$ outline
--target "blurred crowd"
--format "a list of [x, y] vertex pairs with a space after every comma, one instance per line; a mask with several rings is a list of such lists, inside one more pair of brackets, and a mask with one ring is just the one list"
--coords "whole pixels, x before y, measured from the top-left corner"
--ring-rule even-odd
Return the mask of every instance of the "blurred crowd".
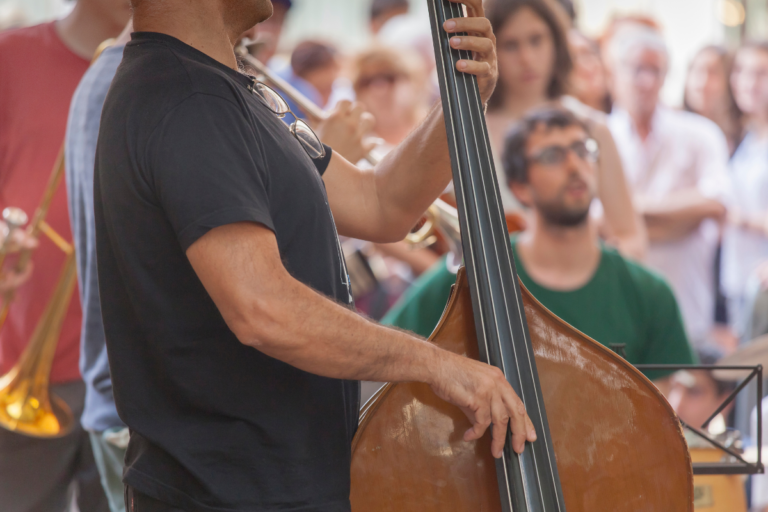
[[[505, 209], [518, 219], [520, 268], [526, 267], [531, 280], [546, 290], [563, 291], [527, 260], [525, 237], [551, 226], [559, 227], [563, 247], [568, 248], [568, 228], [581, 224], [555, 208], [562, 199], [554, 194], [549, 203], [532, 182], [528, 190], [514, 174], [514, 136], [529, 144], [539, 125], [551, 130], [578, 126], [595, 146], [573, 144], [547, 156], [548, 166], [566, 163], [569, 151], [594, 164], [594, 192], [586, 200], [586, 232], [622, 258], [664, 280], [672, 291], [671, 323], [657, 326], [660, 331], [675, 332], [674, 322], [682, 326], [678, 342], [688, 345], [694, 358], [666, 362], [648, 353], [643, 362], [714, 363], [768, 333], [768, 42], [746, 42], [736, 49], [713, 45], [702, 48], [689, 63], [682, 108], [665, 105], [660, 96], [670, 62], [663, 29], [651, 18], [640, 16], [615, 17], [599, 38], [588, 37], [576, 28], [577, 13], [569, 0], [486, 0], [486, 10], [497, 39], [499, 81], [487, 108], [487, 123]], [[273, 0], [274, 16], [243, 35], [242, 46], [304, 96], [331, 115], [313, 126], [322, 140], [340, 154], [363, 167], [382, 159], [408, 136], [440, 99], [429, 22], [411, 12], [409, 0], [371, 0], [369, 24], [373, 42], [361, 51], [350, 52], [327, 41], [311, 39], [299, 42], [288, 54], [277, 51], [281, 33], [292, 7], [291, 0]], [[451, 244], [438, 234], [430, 243], [376, 244], [349, 239], [342, 241], [358, 310], [375, 319], [418, 330], [401, 319], [406, 308], [417, 312], [413, 290], [434, 285], [437, 272], [447, 269], [444, 255]], [[735, 386], [702, 369], [668, 376], [659, 384], [682, 419], [691, 425], [700, 425]], [[723, 430], [733, 426], [754, 437], [753, 400], [723, 411]], [[751, 506], [758, 512], [768, 512], [768, 478], [755, 475], [751, 488]], [[562, 279], [553, 281], [587, 283], [563, 263]], [[1, 133], [8, 126], [0, 126], [0, 168], [3, 150], [15, 142]], [[3, 206], [12, 201], [7, 176], [2, 175]], [[292, 110], [303, 117], [301, 106], [287, 98]], [[530, 133], [519, 133], [520, 122], [530, 123]], [[438, 318], [445, 301], [433, 300]], [[424, 314], [419, 319], [427, 335], [435, 324], [424, 324]], [[80, 62], [76, 79], [88, 66]], [[5, 28], [21, 23], [15, 16]], [[442, 199], [452, 202], [450, 188]]]

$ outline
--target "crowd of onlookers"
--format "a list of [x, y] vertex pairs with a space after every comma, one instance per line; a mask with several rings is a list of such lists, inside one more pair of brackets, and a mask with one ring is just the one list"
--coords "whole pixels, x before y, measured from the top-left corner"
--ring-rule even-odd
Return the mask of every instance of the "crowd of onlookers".
[[[604, 241], [663, 276], [675, 293], [689, 341], [705, 360], [715, 361], [764, 333], [768, 312], [754, 308], [768, 288], [768, 43], [746, 42], [734, 50], [715, 45], [703, 47], [689, 62], [682, 108], [667, 105], [659, 98], [670, 63], [663, 29], [651, 18], [640, 16], [616, 17], [597, 40], [575, 29], [575, 12], [568, 0], [495, 0], [485, 3], [497, 40], [499, 82], [487, 109], [487, 124], [497, 161], [510, 127], [532, 110], [553, 106], [570, 111], [587, 124], [601, 151], [597, 166], [598, 194], [591, 211], [592, 223]], [[340, 100], [358, 101], [374, 118], [367, 135], [378, 142], [372, 152], [380, 157], [404, 139], [435, 102], [438, 94], [427, 21], [413, 18], [407, 0], [374, 0], [371, 11], [372, 46], [350, 55], [322, 41], [304, 41], [295, 48], [287, 66], [271, 60], [287, 80], [324, 108], [333, 109]], [[438, 259], [429, 249], [410, 253], [402, 244], [362, 247], [351, 242], [346, 246], [365, 254], [379, 284], [368, 289], [377, 298], [361, 297], [357, 302], [367, 314], [379, 319], [408, 284]], [[524, 210], [506, 186], [500, 187], [506, 209]], [[768, 498], [755, 491], [756, 505], [768, 506]]]

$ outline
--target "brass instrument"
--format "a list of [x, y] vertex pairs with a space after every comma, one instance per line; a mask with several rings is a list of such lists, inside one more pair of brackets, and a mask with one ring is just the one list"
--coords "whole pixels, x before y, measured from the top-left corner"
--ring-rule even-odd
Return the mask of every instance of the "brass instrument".
[[[316, 125], [328, 119], [330, 115], [294, 87], [271, 70], [264, 64], [249, 53], [247, 47], [243, 46], [238, 46], [236, 50], [237, 55], [244, 60], [246, 64], [252, 68], [260, 75], [259, 79], [268, 85], [282, 93], [297, 105], [307, 117], [311, 124]], [[374, 167], [379, 163], [379, 158], [369, 152], [364, 158]]]
[[[76, 279], [76, 266], [73, 246], [52, 229], [45, 221], [51, 202], [64, 175], [64, 153], [62, 148], [57, 159], [40, 203], [26, 231], [31, 237], [37, 237], [42, 233], [49, 237], [67, 256], [57, 284], [40, 320], [37, 325], [27, 347], [14, 367], [0, 378], [0, 426], [12, 431], [36, 437], [56, 437], [64, 435], [72, 429], [75, 419], [65, 401], [49, 393], [49, 377], [63, 321], [73, 293]], [[18, 209], [7, 208], [4, 212], [4, 217], [9, 224], [8, 238], [14, 229], [20, 227], [18, 222], [24, 223], [26, 215]], [[21, 252], [14, 268], [19, 273], [28, 266], [33, 252], [27, 248]], [[13, 298], [10, 294], [4, 298], [0, 314], [0, 330], [5, 323]], [[0, 259], [1, 266], [7, 252], [4, 246]]]
[[405, 241], [414, 249], [427, 247], [437, 242], [437, 232], [446, 240], [449, 248], [449, 255], [445, 265], [451, 272], [457, 273], [462, 261], [462, 248], [460, 228], [457, 209], [441, 199], [437, 199], [426, 211], [424, 217], [424, 223], [418, 230], [407, 235]]
[[[451, 272], [456, 273], [462, 261], [462, 249], [459, 219], [457, 209], [441, 199], [437, 199], [429, 208], [424, 216], [424, 223], [419, 229], [411, 233], [405, 238], [405, 242], [416, 249], [430, 246], [436, 242], [438, 233], [444, 238], [448, 245], [449, 255], [445, 265]], [[512, 233], [525, 230], [527, 221], [521, 212], [506, 212], [505, 214], [508, 232]]]
[[[74, 247], [52, 228], [45, 220], [53, 198], [64, 176], [64, 149], [62, 145], [40, 202], [31, 221], [26, 228], [27, 235], [37, 238], [42, 234], [46, 235], [66, 256], [57, 284], [26, 348], [13, 368], [0, 378], [0, 426], [14, 432], [40, 438], [59, 437], [65, 435], [72, 429], [76, 420], [71, 410], [64, 400], [50, 393], [49, 384], [50, 374], [63, 322], [73, 294], [76, 282], [76, 264]], [[6, 208], [2, 215], [7, 224], [6, 241], [0, 249], [0, 269], [8, 251], [8, 242], [14, 229], [20, 229], [27, 221], [26, 214], [18, 208]], [[17, 273], [23, 271], [30, 263], [33, 251], [25, 248], [20, 254], [14, 267]], [[9, 293], [4, 297], [0, 313], [0, 330], [4, 325], [14, 296]], [[92, 62], [112, 43], [111, 39], [104, 42], [97, 48]]]

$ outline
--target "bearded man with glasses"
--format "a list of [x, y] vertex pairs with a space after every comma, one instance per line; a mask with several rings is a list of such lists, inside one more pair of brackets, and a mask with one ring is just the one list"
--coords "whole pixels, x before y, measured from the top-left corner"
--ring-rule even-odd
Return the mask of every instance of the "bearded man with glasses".
[[[498, 369], [442, 350], [410, 334], [377, 325], [356, 314], [337, 234], [380, 242], [400, 241], [452, 178], [444, 121], [439, 107], [372, 171], [362, 171], [321, 143], [309, 127], [300, 122], [288, 127], [281, 119], [289, 110], [277, 94], [238, 70], [232, 43], [248, 28], [268, 18], [273, 9], [270, 0], [133, 0], [134, 30], [103, 106], [95, 164], [94, 194], [99, 290], [116, 407], [131, 434], [125, 460], [126, 505], [131, 512], [164, 511], [349, 511], [351, 442], [359, 414], [359, 381], [416, 381], [429, 383], [438, 395], [464, 409], [474, 427], [463, 435], [467, 441], [480, 438], [492, 422], [492, 453], [501, 456], [509, 424], [516, 452], [537, 437], [523, 405]], [[452, 47], [473, 52], [475, 59], [458, 61], [457, 70], [478, 76], [481, 97], [487, 102], [497, 78], [494, 37], [480, 0], [463, 0], [470, 17], [446, 21], [445, 31], [469, 34], [451, 38]]]
[[[617, 250], [602, 243], [588, 221], [589, 211], [596, 194], [596, 166], [598, 147], [585, 125], [569, 112], [554, 108], [532, 112], [518, 123], [507, 136], [504, 143], [503, 166], [509, 187], [517, 199], [529, 209], [529, 225], [523, 233], [512, 237], [512, 247], [519, 278], [534, 296], [557, 316], [606, 346], [614, 348], [634, 364], [693, 364], [694, 358], [673, 293], [662, 277], [619, 254]], [[415, 284], [382, 321], [427, 336], [437, 324], [455, 278], [441, 261]], [[660, 387], [666, 388], [668, 373], [646, 372]]]

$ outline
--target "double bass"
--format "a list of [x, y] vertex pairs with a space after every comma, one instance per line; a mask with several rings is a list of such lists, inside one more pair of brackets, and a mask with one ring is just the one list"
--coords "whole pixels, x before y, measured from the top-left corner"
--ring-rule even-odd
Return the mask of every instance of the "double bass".
[[539, 438], [518, 455], [512, 450], [510, 433], [501, 459], [491, 457], [489, 432], [478, 441], [465, 442], [462, 435], [471, 425], [459, 409], [439, 399], [425, 383], [390, 383], [365, 403], [352, 445], [351, 501], [354, 512], [462, 512], [479, 511], [532, 512], [689, 512], [693, 511], [693, 477], [689, 454], [677, 416], [653, 384], [622, 358], [554, 316], [520, 285], [512, 257], [476, 78], [456, 71], [456, 61], [471, 58], [470, 53], [452, 49], [442, 27], [445, 20], [464, 16], [463, 7], [448, 0], [428, 0], [431, 23], [462, 236], [464, 263], [441, 319], [430, 338], [437, 346], [499, 367], [525, 405]]

